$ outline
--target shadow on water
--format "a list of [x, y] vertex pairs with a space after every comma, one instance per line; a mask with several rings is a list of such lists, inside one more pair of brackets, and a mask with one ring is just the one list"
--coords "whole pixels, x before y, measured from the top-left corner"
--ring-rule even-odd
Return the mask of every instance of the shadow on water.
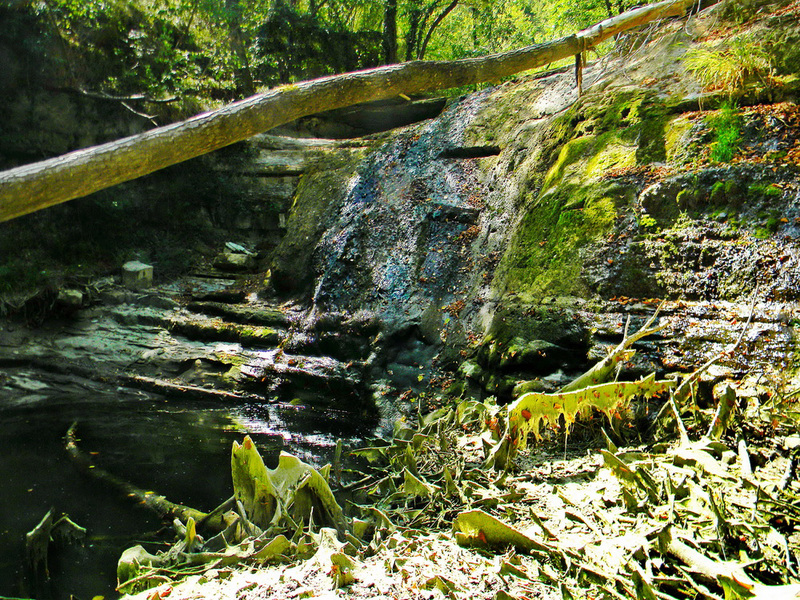
[[[250, 433], [269, 466], [274, 466], [281, 450], [289, 451], [318, 466], [329, 460], [337, 437], [352, 440], [370, 432], [355, 432], [345, 417], [295, 408], [252, 404], [228, 406], [171, 400], [127, 388], [105, 389], [95, 382], [80, 382], [60, 387], [56, 394], [50, 386], [44, 394], [34, 388], [27, 394], [0, 384], [0, 596], [89, 599], [98, 595], [115, 598], [116, 563], [123, 549], [154, 537], [161, 524], [155, 516], [79, 470], [65, 453], [63, 438], [70, 425], [76, 420], [81, 449], [91, 454], [96, 465], [144, 489], [156, 491], [171, 500], [208, 511], [231, 495], [230, 456], [231, 443]], [[50, 584], [37, 590], [25, 583], [25, 533], [34, 528], [50, 507], [58, 514], [67, 513], [74, 522], [88, 530], [85, 543], [61, 548], [51, 543], [49, 560]], [[18, 370], [19, 378], [29, 375]]]

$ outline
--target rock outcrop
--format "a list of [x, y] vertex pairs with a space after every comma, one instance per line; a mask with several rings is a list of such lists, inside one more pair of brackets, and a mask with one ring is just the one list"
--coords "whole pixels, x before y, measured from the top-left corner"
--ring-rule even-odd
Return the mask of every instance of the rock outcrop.
[[[385, 362], [394, 391], [419, 391], [433, 384], [453, 392], [509, 397], [520, 383], [551, 389], [620, 338], [628, 316], [635, 322], [664, 299], [671, 328], [659, 339], [652, 340], [629, 367], [630, 372], [691, 370], [736, 338], [752, 307], [754, 315], [743, 354], [724, 358], [707, 379], [736, 378], [753, 369], [780, 370], [786, 378], [794, 369], [800, 210], [798, 160], [797, 63], [787, 42], [800, 36], [790, 5], [767, 3], [728, 40], [731, 9], [724, 3], [695, 17], [629, 36], [627, 50], [588, 65], [580, 98], [571, 71], [528, 76], [451, 101], [440, 118], [403, 129], [362, 156], [318, 165], [305, 173], [287, 220], [287, 233], [271, 257], [272, 291], [306, 299], [315, 313], [370, 310], [384, 323]], [[769, 55], [773, 74], [736, 90], [704, 90], [682, 59], [692, 48], [738, 43]], [[735, 116], [741, 135], [732, 160], [710, 161], [722, 102], [733, 97], [742, 108]], [[412, 367], [419, 381], [414, 381], [400, 366]]]

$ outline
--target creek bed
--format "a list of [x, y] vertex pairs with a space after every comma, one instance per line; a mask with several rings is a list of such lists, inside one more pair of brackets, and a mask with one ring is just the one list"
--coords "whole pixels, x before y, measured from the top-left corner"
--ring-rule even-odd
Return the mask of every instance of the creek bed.
[[50, 587], [35, 596], [54, 599], [116, 597], [116, 563], [123, 549], [147, 539], [162, 526], [158, 518], [121, 496], [120, 492], [85, 475], [70, 460], [64, 448], [63, 436], [75, 420], [81, 449], [90, 453], [96, 465], [146, 490], [152, 490], [172, 500], [208, 511], [231, 495], [230, 454], [232, 442], [250, 433], [269, 466], [274, 466], [282, 449], [318, 466], [330, 460], [337, 437], [353, 443], [370, 432], [358, 430], [358, 420], [339, 413], [257, 403], [225, 405], [173, 399], [145, 392], [71, 377], [53, 384], [52, 374], [14, 367], [4, 369], [0, 378], [0, 596], [29, 597], [33, 592], [25, 583], [25, 533], [34, 528], [50, 507], [56, 514], [67, 513], [74, 522], [88, 529], [84, 545], [50, 546]]

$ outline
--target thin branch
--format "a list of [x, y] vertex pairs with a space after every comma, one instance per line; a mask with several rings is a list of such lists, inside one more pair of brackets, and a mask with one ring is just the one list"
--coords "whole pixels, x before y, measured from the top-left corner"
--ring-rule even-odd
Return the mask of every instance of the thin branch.
[[438, 17], [434, 21], [429, 28], [420, 48], [418, 55], [419, 59], [423, 59], [429, 42], [434, 31], [447, 16], [458, 4], [460, 0], [453, 0]]
[[188, 21], [182, 32], [175, 44], [176, 49], [180, 48], [181, 44], [188, 34], [192, 24], [199, 4], [199, 0], [194, 0], [192, 5], [191, 10]]
[[59, 90], [76, 93], [84, 96], [96, 99], [123, 102], [134, 102], [139, 101], [156, 104], [161, 104], [172, 103], [181, 99], [177, 96], [161, 99], [152, 98], [143, 94], [137, 94], [121, 96], [86, 89], [82, 87], [76, 88], [62, 88]]
[[155, 115], [149, 115], [138, 111], [132, 108], [129, 104], [125, 102], [119, 103], [125, 108], [134, 114], [138, 116], [146, 119], [150, 121], [157, 128], [158, 124], [155, 120]]

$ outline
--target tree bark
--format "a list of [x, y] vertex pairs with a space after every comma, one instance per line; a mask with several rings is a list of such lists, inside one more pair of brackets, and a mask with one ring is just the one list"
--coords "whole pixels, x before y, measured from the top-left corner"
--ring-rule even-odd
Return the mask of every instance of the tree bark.
[[433, 17], [434, 12], [439, 5], [440, 0], [432, 0], [425, 9], [420, 9], [418, 18], [418, 22], [416, 30], [416, 36], [414, 42], [415, 51], [413, 55], [413, 59], [420, 60], [420, 52], [427, 28], [427, 25]]
[[405, 37], [406, 45], [405, 61], [412, 61], [416, 56], [417, 40], [420, 27], [420, 22], [422, 14], [419, 8], [410, 8], [408, 20], [408, 29]]
[[321, 78], [271, 90], [180, 122], [116, 141], [81, 150], [36, 163], [0, 172], [0, 222], [92, 193], [238, 142], [303, 116], [355, 104], [497, 80], [578, 54], [623, 31], [657, 19], [684, 14], [694, 0], [665, 0], [659, 3], [638, 8], [601, 22], [586, 30], [548, 43], [530, 46], [509, 52], [453, 61], [416, 61]]
[[384, 54], [384, 64], [393, 64], [397, 62], [397, 0], [385, 0], [384, 8], [383, 31], [383, 36], [382, 43]]

